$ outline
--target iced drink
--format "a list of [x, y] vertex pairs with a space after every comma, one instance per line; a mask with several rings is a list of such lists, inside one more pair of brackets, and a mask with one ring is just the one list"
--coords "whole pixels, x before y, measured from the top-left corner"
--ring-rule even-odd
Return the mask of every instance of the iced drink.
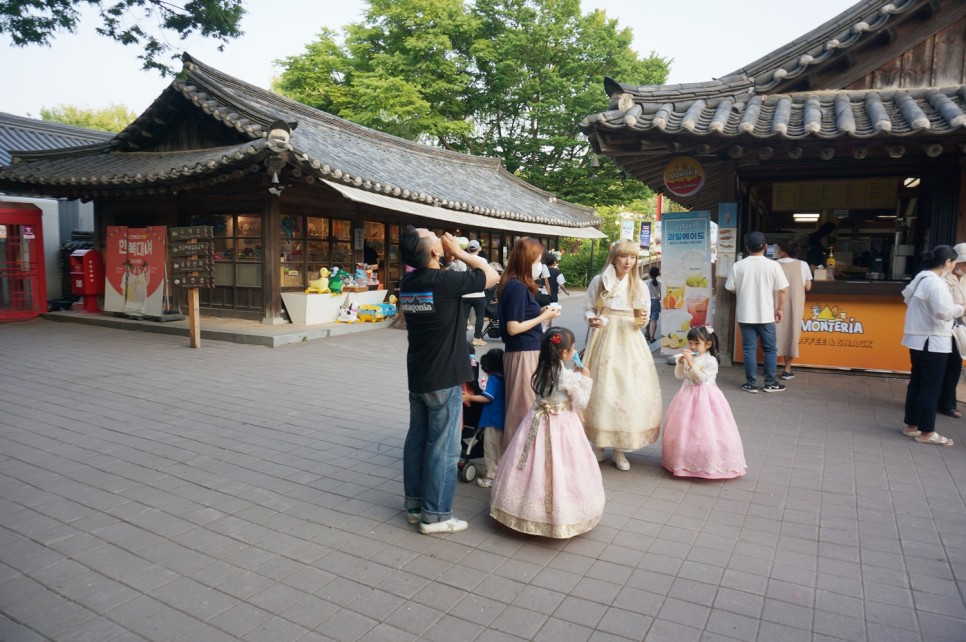
[[686, 299], [687, 312], [692, 315], [691, 324], [692, 327], [696, 327], [706, 325], [706, 320], [710, 297], [706, 294], [691, 293]]

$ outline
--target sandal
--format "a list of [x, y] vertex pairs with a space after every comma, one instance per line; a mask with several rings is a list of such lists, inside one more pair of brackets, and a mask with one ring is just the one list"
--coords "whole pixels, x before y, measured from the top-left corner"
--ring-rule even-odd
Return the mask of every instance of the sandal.
[[953, 446], [954, 444], [953, 440], [947, 438], [933, 431], [926, 437], [919, 436], [915, 437], [915, 441], [919, 443], [946, 446]]
[[912, 438], [918, 437], [921, 435], [921, 431], [914, 427], [910, 430], [906, 428], [902, 428], [902, 435]]
[[962, 413], [956, 409], [950, 409], [948, 410], [938, 410], [937, 413], [948, 416], [954, 418], [962, 418]]

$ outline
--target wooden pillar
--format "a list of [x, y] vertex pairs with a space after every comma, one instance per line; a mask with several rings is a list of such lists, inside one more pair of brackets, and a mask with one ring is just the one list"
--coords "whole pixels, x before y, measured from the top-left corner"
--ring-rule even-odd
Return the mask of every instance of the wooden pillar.
[[284, 322], [281, 315], [281, 265], [280, 261], [281, 241], [281, 209], [279, 196], [267, 193], [263, 215], [262, 228], [262, 240], [264, 249], [262, 258], [263, 324], [280, 324]]
[[[716, 270], [715, 279], [715, 306], [714, 323], [715, 331], [718, 335], [720, 357], [722, 365], [731, 366], [733, 362], [735, 335], [734, 331], [736, 300], [734, 294], [726, 290], [724, 286], [729, 272]], [[737, 203], [737, 192], [736, 161], [730, 160], [722, 162], [719, 170], [721, 174], [720, 191], [718, 199], [719, 203]], [[739, 221], [742, 214], [739, 210]], [[742, 247], [739, 240], [738, 247]]]

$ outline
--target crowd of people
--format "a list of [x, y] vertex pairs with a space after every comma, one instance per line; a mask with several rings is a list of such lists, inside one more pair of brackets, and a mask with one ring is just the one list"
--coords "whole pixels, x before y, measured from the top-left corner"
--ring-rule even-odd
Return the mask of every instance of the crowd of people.
[[[490, 515], [517, 532], [556, 538], [570, 538], [592, 529], [603, 516], [605, 496], [599, 463], [606, 460], [607, 450], [617, 470], [630, 470], [626, 454], [655, 443], [662, 429], [662, 398], [657, 372], [645, 334], [651, 320], [653, 291], [637, 276], [638, 246], [629, 240], [613, 243], [602, 272], [590, 282], [584, 304], [588, 338], [582, 359], [577, 353], [575, 332], [551, 323], [560, 316], [559, 293], [570, 294], [553, 258], [535, 238], [518, 239], [500, 275], [479, 253], [479, 247], [468, 243], [465, 249], [449, 233], [437, 238], [430, 230], [409, 228], [402, 233], [400, 256], [411, 268], [401, 283], [399, 300], [409, 334], [407, 358], [410, 394], [410, 427], [404, 447], [404, 488], [407, 519], [426, 534], [460, 532], [468, 523], [451, 515], [460, 449], [461, 403], [480, 403], [485, 466], [477, 484], [491, 490]], [[665, 423], [664, 467], [674, 475], [718, 479], [742, 476], [746, 470], [738, 431], [726, 400], [716, 386], [717, 338], [712, 329], [703, 327], [680, 356], [674, 372], [683, 381]], [[464, 340], [468, 311], [478, 314], [473, 295], [495, 286], [498, 303], [498, 321], [504, 348], [490, 350], [479, 360], [488, 380], [479, 394], [463, 391], [462, 384], [472, 378]], [[697, 431], [690, 417], [715, 418]], [[712, 432], [722, 432], [723, 438], [707, 439]], [[474, 324], [474, 340], [482, 335]]]
[[[638, 276], [638, 244], [623, 239], [612, 244], [603, 269], [589, 284], [583, 305], [588, 337], [582, 355], [577, 353], [575, 332], [552, 324], [561, 315], [557, 298], [566, 283], [538, 240], [522, 237], [516, 243], [501, 274], [479, 254], [479, 243], [463, 248], [454, 236], [408, 227], [401, 236], [400, 256], [411, 269], [401, 281], [399, 301], [410, 337], [407, 356], [410, 396], [410, 426], [404, 446], [404, 488], [407, 519], [425, 534], [459, 532], [468, 524], [452, 515], [460, 446], [462, 403], [480, 403], [485, 466], [477, 484], [491, 489], [490, 516], [513, 530], [533, 535], [567, 539], [592, 529], [603, 516], [605, 497], [600, 467], [609, 454], [618, 471], [631, 469], [626, 454], [654, 443], [662, 433], [662, 465], [672, 476], [723, 479], [743, 476], [747, 469], [739, 431], [726, 397], [716, 385], [719, 359], [717, 332], [705, 324], [689, 329], [686, 348], [675, 356], [674, 374], [682, 383], [664, 415], [659, 377], [648, 344], [657, 329], [651, 323], [659, 313], [658, 269], [651, 270], [647, 284]], [[909, 348], [912, 367], [906, 402], [904, 434], [926, 444], [952, 445], [952, 441], [935, 432], [936, 412], [959, 416], [954, 396], [961, 369], [960, 349], [951, 335], [954, 321], [962, 325], [966, 300], [966, 243], [955, 247], [940, 246], [922, 256], [923, 270], [902, 293], [908, 305], [903, 345]], [[747, 255], [733, 266], [724, 287], [735, 294], [746, 381], [740, 388], [750, 393], [784, 391], [777, 372], [777, 358], [783, 357], [782, 381], [793, 380], [800, 324], [789, 322], [801, 316], [812, 276], [793, 241], [779, 243], [778, 262], [765, 258], [765, 235], [753, 231], [744, 237]], [[467, 312], [481, 314], [474, 295], [495, 287], [503, 349], [489, 350], [480, 361], [488, 382], [478, 395], [463, 390], [462, 385], [474, 377], [467, 358]], [[759, 389], [757, 348], [764, 351], [764, 378]], [[483, 338], [477, 321], [473, 340]]]

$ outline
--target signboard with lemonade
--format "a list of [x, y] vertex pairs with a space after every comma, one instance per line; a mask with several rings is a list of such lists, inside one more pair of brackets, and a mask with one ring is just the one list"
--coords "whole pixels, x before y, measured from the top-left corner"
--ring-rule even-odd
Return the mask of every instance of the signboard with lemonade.
[[706, 325], [712, 317], [710, 308], [712, 299], [711, 282], [710, 212], [667, 213], [662, 217], [664, 250], [662, 260], [662, 306], [659, 335], [662, 355], [677, 354], [687, 343], [687, 334], [691, 327]]

